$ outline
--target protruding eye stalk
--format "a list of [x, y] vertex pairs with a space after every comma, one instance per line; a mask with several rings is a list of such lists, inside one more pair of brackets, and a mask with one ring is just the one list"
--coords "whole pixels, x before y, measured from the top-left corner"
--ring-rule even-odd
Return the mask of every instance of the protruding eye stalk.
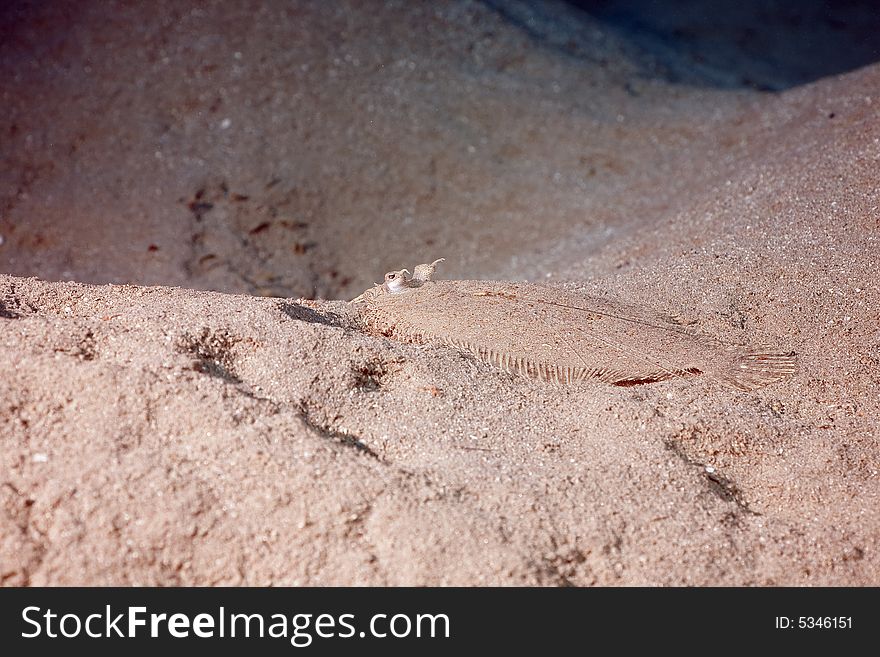
[[385, 274], [384, 282], [383, 286], [386, 291], [390, 293], [397, 293], [408, 287], [411, 279], [410, 272], [406, 269], [390, 272]]
[[383, 284], [366, 291], [351, 301], [351, 303], [361, 303], [367, 301], [371, 297], [383, 292], [393, 294], [401, 292], [409, 288], [417, 288], [431, 280], [436, 265], [445, 260], [441, 258], [429, 264], [422, 264], [417, 266], [412, 274], [406, 269], [385, 273]]

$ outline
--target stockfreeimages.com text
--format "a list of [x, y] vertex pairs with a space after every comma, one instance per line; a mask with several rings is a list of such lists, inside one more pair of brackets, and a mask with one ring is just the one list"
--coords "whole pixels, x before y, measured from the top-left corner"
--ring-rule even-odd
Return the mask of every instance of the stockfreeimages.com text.
[[425, 638], [450, 638], [450, 620], [446, 614], [374, 614], [361, 629], [357, 628], [355, 615], [346, 613], [336, 615], [301, 613], [292, 615], [230, 613], [222, 606], [214, 613], [199, 613], [193, 616], [183, 613], [147, 613], [147, 607], [132, 606], [119, 613], [112, 611], [110, 605], [106, 605], [104, 611], [83, 616], [75, 613], [61, 614], [35, 606], [24, 607], [22, 617], [26, 627], [21, 636], [25, 638], [34, 638], [42, 636], [72, 638], [82, 636], [93, 638], [116, 637], [122, 638], [161, 637], [186, 638], [190, 636], [205, 638], [243, 637], [288, 639], [294, 647], [308, 647], [315, 638], [351, 638], [355, 637], [398, 638], [412, 637]]

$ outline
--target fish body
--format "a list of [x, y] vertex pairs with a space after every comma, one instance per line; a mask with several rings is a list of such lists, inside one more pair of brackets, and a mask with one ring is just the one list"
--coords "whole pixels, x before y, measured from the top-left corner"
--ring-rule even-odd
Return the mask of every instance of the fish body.
[[376, 286], [357, 298], [362, 320], [370, 330], [403, 342], [448, 345], [505, 371], [541, 380], [568, 384], [591, 379], [618, 385], [632, 385], [703, 374], [739, 390], [752, 390], [789, 377], [796, 371], [796, 354], [773, 349], [732, 347], [670, 320], [659, 314], [549, 286], [497, 281], [452, 280], [428, 281], [391, 291], [385, 286]]

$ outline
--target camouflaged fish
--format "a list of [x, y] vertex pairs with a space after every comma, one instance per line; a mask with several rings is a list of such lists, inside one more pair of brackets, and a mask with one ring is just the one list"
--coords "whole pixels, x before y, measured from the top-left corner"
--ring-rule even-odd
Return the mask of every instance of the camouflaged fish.
[[703, 374], [738, 390], [752, 390], [790, 377], [796, 371], [797, 355], [770, 348], [731, 347], [662, 316], [554, 287], [526, 283], [462, 280], [432, 280], [433, 272], [443, 259], [417, 266], [411, 275], [407, 269], [386, 273], [384, 282], [369, 289], [350, 303], [357, 305], [362, 319], [369, 329], [399, 341], [450, 346], [508, 372], [547, 381], [566, 383], [591, 380], [626, 386]]

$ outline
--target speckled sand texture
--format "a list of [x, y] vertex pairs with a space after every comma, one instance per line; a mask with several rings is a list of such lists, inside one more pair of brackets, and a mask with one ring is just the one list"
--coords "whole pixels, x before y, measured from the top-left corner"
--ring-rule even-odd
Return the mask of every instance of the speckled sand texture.
[[[0, 12], [0, 578], [3, 585], [128, 584], [880, 585], [880, 64], [775, 94], [671, 84], [598, 23], [580, 20], [576, 48], [538, 38], [484, 2], [206, 3], [175, 2], [25, 3]], [[677, 317], [725, 343], [783, 345], [798, 352], [801, 367], [794, 378], [751, 392], [732, 391], [701, 376], [623, 388], [596, 383], [562, 386], [515, 377], [444, 347], [403, 344], [359, 330], [345, 302], [296, 299], [350, 299], [392, 270], [447, 257], [436, 277], [541, 281]]]

